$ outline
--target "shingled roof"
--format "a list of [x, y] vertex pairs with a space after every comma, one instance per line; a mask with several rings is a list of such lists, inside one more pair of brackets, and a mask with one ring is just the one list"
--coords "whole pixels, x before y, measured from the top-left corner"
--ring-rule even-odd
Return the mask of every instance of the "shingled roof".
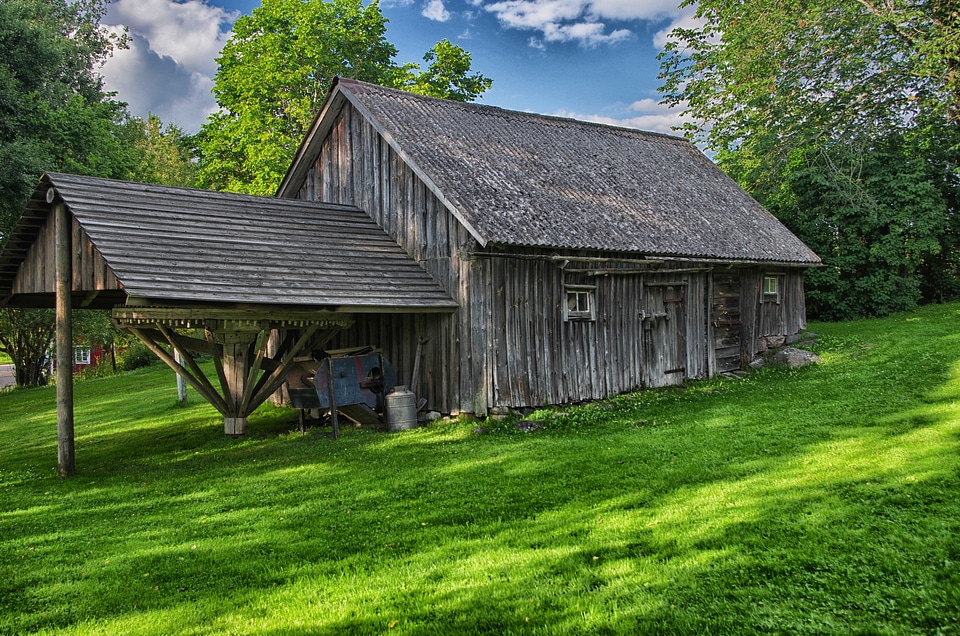
[[820, 263], [819, 257], [689, 142], [677, 137], [562, 118], [506, 110], [495, 107], [436, 99], [342, 78], [337, 80], [321, 114], [300, 150], [280, 190], [281, 197], [295, 192], [318, 152], [321, 140], [316, 133], [325, 113], [335, 112], [345, 99], [364, 115], [481, 243], [558, 248], [610, 250], [650, 255], [806, 264]]
[[244, 304], [379, 310], [447, 310], [457, 307], [446, 292], [373, 221], [359, 209], [348, 206], [169, 187], [55, 173], [44, 175], [0, 258], [0, 299], [9, 294], [18, 270], [48, 216], [47, 192], [52, 186], [118, 280], [126, 294], [158, 303]]

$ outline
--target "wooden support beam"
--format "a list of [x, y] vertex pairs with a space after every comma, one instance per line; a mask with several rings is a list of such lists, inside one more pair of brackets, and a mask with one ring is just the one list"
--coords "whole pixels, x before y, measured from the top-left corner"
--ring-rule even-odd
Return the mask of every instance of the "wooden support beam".
[[[172, 332], [166, 327], [161, 324], [157, 324], [157, 329], [168, 343], [180, 356], [189, 368], [195, 381], [202, 385], [205, 388], [201, 395], [217, 395], [216, 390], [207, 378], [203, 371], [199, 366], [190, 351], [184, 348], [180, 344], [181, 340], [175, 332]], [[182, 365], [178, 365], [182, 369]], [[172, 367], [176, 371], [176, 367]]]
[[138, 329], [134, 327], [127, 327], [128, 330], [136, 336], [156, 355], [173, 370], [184, 377], [184, 378], [201, 396], [222, 414], [227, 413], [227, 406], [222, 397], [215, 392], [211, 393], [206, 386], [198, 380], [192, 376], [188, 370], [176, 362], [172, 356], [162, 349], [159, 345]]
[[243, 397], [246, 390], [245, 385], [247, 380], [250, 361], [250, 351], [254, 340], [256, 336], [256, 332], [235, 332], [221, 335], [223, 342], [223, 365], [224, 373], [228, 387], [228, 391], [224, 396], [229, 410], [224, 419], [224, 430], [227, 435], [237, 436], [246, 434], [247, 413], [242, 410]]
[[[174, 331], [167, 330], [167, 335], [160, 330], [158, 325], [156, 329], [143, 325], [133, 325], [142, 333], [149, 335], [154, 341], [158, 342], [172, 338], [178, 348], [184, 350], [203, 355], [213, 355], [219, 352], [220, 345], [203, 340], [182, 335]], [[115, 325], [124, 330], [129, 327], [125, 325]]]
[[[261, 377], [262, 386], [259, 386], [251, 401], [252, 408], [255, 408], [261, 404], [284, 383], [287, 374], [295, 362], [295, 358], [318, 330], [320, 325], [311, 325], [306, 328], [301, 336], [285, 355], [280, 366], [268, 376]], [[281, 350], [278, 355], [282, 354]]]
[[211, 346], [214, 365], [224, 396], [229, 392], [229, 386], [224, 372], [222, 354], [223, 356], [222, 346], [217, 343], [215, 333], [209, 329], [205, 329], [204, 334], [206, 339]]
[[[255, 322], [245, 315], [242, 320], [229, 316], [200, 321], [195, 317], [177, 316], [177, 309], [167, 309], [158, 317], [151, 316], [157, 308], [148, 308], [140, 315], [141, 310], [114, 310], [113, 318], [116, 324], [138, 337], [156, 355], [180, 376], [224, 416], [224, 430], [227, 435], [236, 436], [245, 434], [247, 416], [282, 386], [298, 355], [312, 342], [317, 332], [323, 329], [325, 333], [319, 346], [326, 344], [343, 327], [353, 323], [343, 316], [332, 319], [322, 316], [313, 323], [303, 325], [299, 338], [292, 333], [284, 340], [273, 359], [267, 356], [270, 330], [276, 328], [272, 319], [264, 317]], [[218, 390], [196, 362], [194, 353], [211, 353], [222, 393]], [[184, 336], [175, 330], [181, 328], [197, 328], [203, 324], [205, 340]], [[161, 344], [170, 344], [177, 357], [167, 352]]]
[[[73, 369], [72, 300], [72, 225], [70, 216], [65, 203], [61, 201], [54, 207], [55, 245], [56, 304], [56, 349], [58, 365], [56, 374], [58, 461], [58, 473], [62, 478], [75, 475], [75, 457], [73, 391]], [[51, 188], [47, 196], [48, 204], [53, 202], [56, 192]]]
[[258, 376], [261, 370], [263, 361], [265, 357], [269, 338], [269, 328], [265, 326], [258, 334], [255, 348], [257, 352], [255, 357], [249, 368], [240, 405], [240, 411], [245, 413], [254, 410], [249, 407]]

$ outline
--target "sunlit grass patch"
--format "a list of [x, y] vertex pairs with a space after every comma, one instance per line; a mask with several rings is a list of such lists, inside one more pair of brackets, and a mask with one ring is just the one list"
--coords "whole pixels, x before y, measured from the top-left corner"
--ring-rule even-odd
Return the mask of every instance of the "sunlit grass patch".
[[322, 428], [298, 434], [295, 413], [264, 406], [252, 417], [246, 439], [226, 439], [219, 416], [192, 393], [189, 407], [177, 407], [172, 373], [160, 367], [77, 384], [77, 478], [57, 479], [54, 394], [51, 388], [0, 393], [0, 634], [447, 634], [930, 633], [960, 631], [960, 346], [957, 306], [950, 304], [878, 321], [815, 326], [822, 363], [798, 370], [768, 369], [738, 381], [722, 378], [528, 415], [543, 427], [527, 435], [508, 422], [484, 422], [485, 434], [475, 434], [476, 421], [454, 420], [395, 435], [345, 427], [338, 441]]

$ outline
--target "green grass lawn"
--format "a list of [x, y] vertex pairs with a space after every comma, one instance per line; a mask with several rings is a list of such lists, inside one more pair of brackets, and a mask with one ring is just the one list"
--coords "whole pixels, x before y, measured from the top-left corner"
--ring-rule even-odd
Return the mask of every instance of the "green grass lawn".
[[931, 307], [883, 320], [813, 325], [823, 363], [798, 370], [765, 370], [738, 381], [719, 379], [572, 408], [537, 412], [544, 429], [523, 435], [509, 423], [490, 423], [485, 434], [474, 434], [475, 421], [442, 422], [398, 435], [348, 428], [334, 441], [326, 428], [298, 434], [294, 412], [263, 407], [251, 418], [246, 439], [225, 439], [220, 417], [192, 393], [190, 407], [177, 407], [173, 374], [160, 365], [116, 377], [76, 383], [76, 478], [57, 478], [55, 396], [53, 388], [0, 392], [0, 634], [654, 634], [955, 634], [960, 632], [960, 304]]
[[12, 362], [10, 357], [7, 354], [0, 352], [0, 364], [8, 364]]

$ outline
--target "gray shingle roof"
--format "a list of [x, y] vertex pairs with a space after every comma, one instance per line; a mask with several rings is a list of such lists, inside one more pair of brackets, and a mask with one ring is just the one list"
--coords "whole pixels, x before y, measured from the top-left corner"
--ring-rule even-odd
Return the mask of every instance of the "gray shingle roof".
[[335, 84], [333, 98], [340, 93], [370, 118], [398, 150], [442, 197], [481, 242], [556, 248], [611, 250], [658, 255], [815, 264], [820, 258], [685, 139], [655, 133], [424, 97], [343, 78]]
[[367, 215], [355, 207], [159, 186], [48, 172], [42, 180], [1, 259], [5, 267], [0, 269], [0, 290], [10, 291], [18, 257], [21, 262], [32, 239], [49, 208], [44, 199], [48, 187], [53, 186], [129, 295], [155, 301], [341, 307], [356, 309], [439, 310], [456, 307], [448, 294]]

